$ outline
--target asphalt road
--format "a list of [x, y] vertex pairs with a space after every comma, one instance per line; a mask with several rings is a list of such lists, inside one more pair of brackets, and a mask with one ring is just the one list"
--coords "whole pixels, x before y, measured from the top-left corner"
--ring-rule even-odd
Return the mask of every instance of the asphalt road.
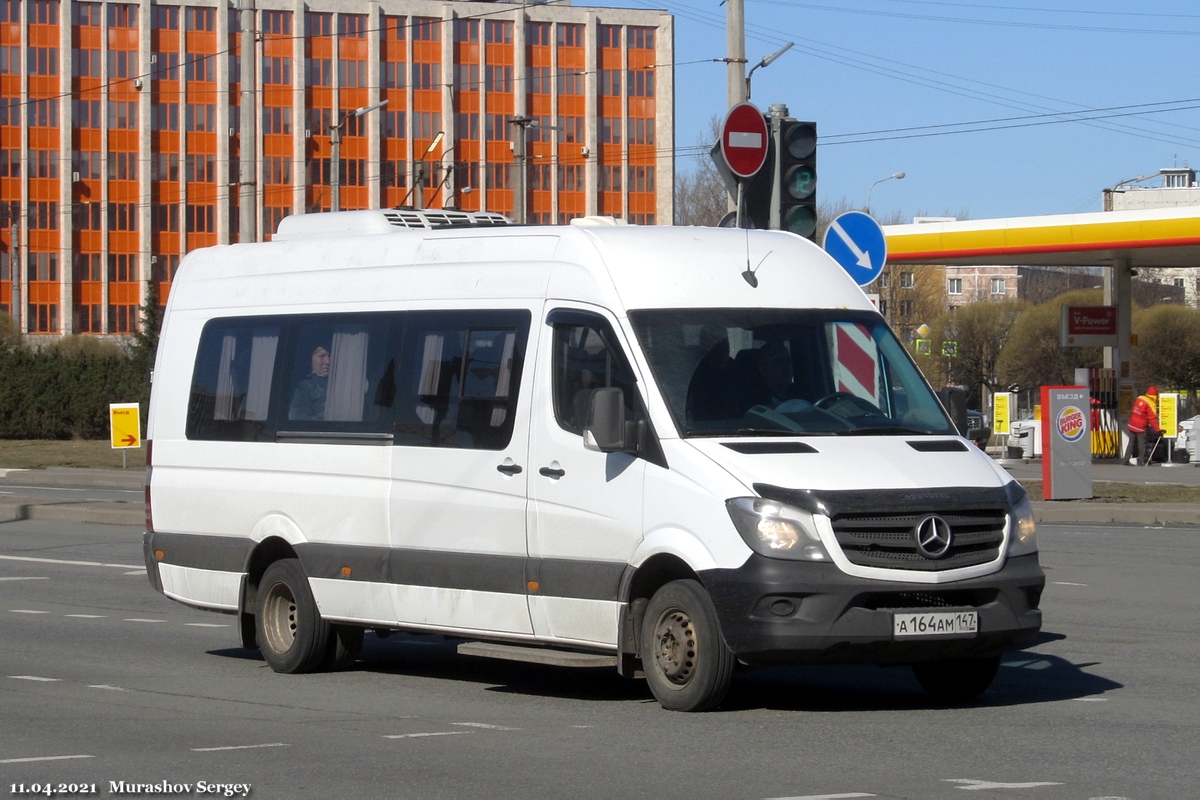
[[1157, 798], [1194, 796], [1200, 781], [1200, 701], [1195, 670], [1200, 650], [1199, 558], [1196, 529], [1042, 525], [1039, 538], [1049, 582], [1043, 601], [1047, 628], [1038, 644], [1009, 656], [993, 688], [971, 707], [950, 709], [931, 706], [907, 670], [869, 667], [780, 669], [741, 673], [723, 710], [699, 716], [660, 710], [641, 682], [626, 681], [607, 670], [571, 670], [468, 658], [435, 637], [368, 638], [362, 660], [348, 673], [279, 676], [238, 646], [231, 618], [184, 608], [151, 591], [141, 564], [139, 528], [26, 521], [0, 523], [0, 789], [15, 797], [35, 784], [81, 784], [108, 798], [135, 784], [171, 784], [176, 796], [225, 796], [213, 784], [250, 784], [252, 797], [575, 798], [579, 797], [792, 798], [800, 797]]

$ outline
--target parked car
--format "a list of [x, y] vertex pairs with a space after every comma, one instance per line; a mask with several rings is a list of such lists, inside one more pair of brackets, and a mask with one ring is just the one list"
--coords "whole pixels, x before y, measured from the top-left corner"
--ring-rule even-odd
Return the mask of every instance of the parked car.
[[968, 409], [968, 430], [965, 436], [981, 448], [985, 448], [992, 436], [992, 428], [988, 416], [977, 410]]

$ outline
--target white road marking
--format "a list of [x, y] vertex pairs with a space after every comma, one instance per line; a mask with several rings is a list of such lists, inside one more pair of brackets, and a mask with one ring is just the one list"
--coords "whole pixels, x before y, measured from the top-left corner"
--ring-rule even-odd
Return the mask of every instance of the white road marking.
[[48, 580], [48, 577], [0, 577], [0, 582], [7, 581], [27, 581], [44, 580]]
[[10, 613], [31, 614], [37, 615], [42, 614], [48, 614], [51, 612], [39, 610], [19, 609], [10, 609]]
[[65, 560], [1, 555], [0, 555], [0, 560], [15, 561], [34, 563], [54, 564], [72, 566], [83, 566], [124, 569], [128, 570], [135, 569], [139, 569], [139, 574], [144, 572], [144, 568], [139, 568], [139, 565], [105, 563], [100, 562]]
[[1074, 698], [1075, 701], [1082, 702], [1107, 702], [1108, 698], [1094, 697], [1084, 697], [1082, 698]]
[[509, 727], [498, 725], [474, 722], [455, 722], [450, 725], [484, 729], [506, 731], [515, 731], [520, 730], [519, 728]]
[[814, 795], [798, 796], [783, 798], [771, 798], [768, 800], [840, 800], [843, 798], [859, 798], [876, 797], [877, 795], [870, 793], [841, 793], [839, 794], [828, 794]]
[[130, 622], [145, 623], [161, 623], [166, 621], [161, 619], [139, 618], [127, 618], [122, 621]]
[[469, 734], [472, 731], [446, 731], [444, 732], [414, 733], [408, 734], [390, 735], [386, 735], [382, 738], [393, 739], [416, 738]]
[[146, 574], [146, 570], [142, 569], [137, 569], [139, 570], [135, 570], [123, 573], [124, 575], [133, 576], [142, 576]]
[[186, 623], [186, 626], [192, 627], [215, 628], [227, 628], [232, 626], [228, 624], [206, 623]]
[[110, 685], [101, 684], [99, 685], [89, 685], [88, 688], [109, 690], [118, 691], [127, 691], [122, 687]]
[[1019, 660], [1002, 662], [1002, 666], [1008, 667], [1029, 669], [1034, 670], [1042, 670], [1050, 668], [1052, 665], [1050, 661], [1042, 659], [1031, 659], [1027, 660]]
[[1069, 582], [1061, 581], [1054, 581], [1053, 585], [1074, 586], [1081, 587], [1085, 587], [1089, 585], [1082, 583]]
[[12, 764], [51, 761], [94, 758], [96, 756], [88, 755], [67, 755], [63, 756], [52, 756], [5, 759], [0, 760], [0, 764]]
[[263, 744], [234, 746], [227, 746], [204, 748], [192, 748], [192, 752], [211, 752], [241, 750], [279, 747], [286, 747], [291, 745], [284, 743], [267, 743]]
[[105, 615], [79, 614], [68, 614], [63, 616], [71, 618], [92, 619], [102, 619], [107, 617]]
[[1030, 782], [1008, 783], [969, 779], [943, 779], [944, 782], [964, 784], [955, 788], [972, 791], [977, 790], [1023, 789], [1062, 785], [1060, 782]]
[[39, 676], [25, 675], [10, 675], [10, 679], [34, 681], [37, 682], [60, 682], [62, 679]]

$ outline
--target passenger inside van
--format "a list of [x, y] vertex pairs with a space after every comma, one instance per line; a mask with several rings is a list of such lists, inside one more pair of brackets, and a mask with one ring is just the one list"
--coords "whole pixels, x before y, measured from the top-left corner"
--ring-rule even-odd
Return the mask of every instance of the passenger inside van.
[[328, 388], [328, 380], [331, 362], [329, 346], [318, 343], [311, 352], [311, 371], [295, 385], [289, 407], [288, 420], [320, 420], [325, 418], [325, 407]]

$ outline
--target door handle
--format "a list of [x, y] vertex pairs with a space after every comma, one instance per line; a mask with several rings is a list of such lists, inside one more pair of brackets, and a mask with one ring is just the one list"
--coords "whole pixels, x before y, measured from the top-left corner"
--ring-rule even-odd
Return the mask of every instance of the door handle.
[[515, 464], [501, 464], [496, 467], [498, 471], [509, 476], [516, 475], [522, 472], [523, 468], [519, 465]]
[[538, 470], [540, 475], [556, 479], [565, 476], [565, 470], [559, 468], [543, 467]]

